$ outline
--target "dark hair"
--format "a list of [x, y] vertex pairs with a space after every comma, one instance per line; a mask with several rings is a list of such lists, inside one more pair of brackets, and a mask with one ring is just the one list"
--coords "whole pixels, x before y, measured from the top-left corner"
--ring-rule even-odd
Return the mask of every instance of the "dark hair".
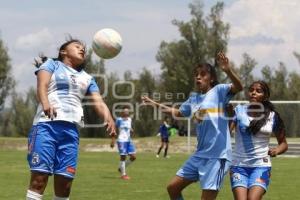
[[264, 108], [263, 117], [258, 120], [257, 119], [253, 119], [250, 123], [251, 124], [247, 127], [247, 131], [248, 131], [253, 134], [256, 134], [266, 123], [269, 116], [272, 111], [275, 113], [275, 118], [277, 125], [274, 130], [276, 134], [277, 133], [285, 130], [285, 126], [283, 121], [279, 113], [275, 110], [275, 106], [269, 101], [270, 94], [270, 90], [269, 87], [266, 82], [259, 80], [261, 81], [256, 81], [251, 84], [248, 89], [249, 90], [255, 84], [259, 84], [261, 87], [265, 95], [266, 99], [266, 100], [263, 101], [262, 104]]
[[[86, 45], [81, 41], [81, 40], [73, 38], [69, 35], [66, 40], [66, 42], [61, 45], [59, 49], [58, 56], [57, 58], [52, 58], [53, 60], [57, 60], [62, 61], [63, 59], [63, 55], [62, 57], [61, 51], [65, 50], [68, 45], [72, 43], [78, 43], [84, 46]], [[49, 58], [42, 53], [40, 53], [39, 56], [39, 58], [34, 59], [34, 67], [35, 65], [38, 69], [44, 62], [48, 61], [46, 60]], [[85, 61], [79, 66], [79, 70], [84, 69], [86, 65], [86, 61]]]
[[204, 69], [210, 74], [213, 79], [213, 81], [211, 85], [213, 87], [218, 84], [219, 84], [216, 71], [215, 66], [214, 68], [211, 64], [207, 63], [203, 63], [198, 65], [193, 69], [193, 75], [196, 76], [198, 72], [199, 69]]

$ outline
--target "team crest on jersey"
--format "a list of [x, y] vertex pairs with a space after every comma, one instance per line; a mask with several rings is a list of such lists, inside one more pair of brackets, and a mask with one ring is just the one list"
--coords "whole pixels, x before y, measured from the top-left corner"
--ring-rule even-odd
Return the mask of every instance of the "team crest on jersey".
[[197, 123], [201, 123], [203, 120], [206, 114], [206, 111], [204, 109], [200, 109], [194, 113], [193, 116], [193, 120]]
[[34, 166], [35, 165], [39, 164], [40, 160], [39, 155], [38, 153], [33, 153], [32, 156], [31, 162]]

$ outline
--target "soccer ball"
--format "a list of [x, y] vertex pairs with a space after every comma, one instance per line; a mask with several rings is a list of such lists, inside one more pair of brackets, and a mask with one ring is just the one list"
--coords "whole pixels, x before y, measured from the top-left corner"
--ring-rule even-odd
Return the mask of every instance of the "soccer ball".
[[114, 57], [118, 55], [122, 48], [122, 39], [120, 35], [117, 31], [114, 30], [109, 28], [105, 28], [98, 31], [94, 34], [92, 45], [93, 50], [95, 53], [95, 54], [104, 59], [109, 59]]

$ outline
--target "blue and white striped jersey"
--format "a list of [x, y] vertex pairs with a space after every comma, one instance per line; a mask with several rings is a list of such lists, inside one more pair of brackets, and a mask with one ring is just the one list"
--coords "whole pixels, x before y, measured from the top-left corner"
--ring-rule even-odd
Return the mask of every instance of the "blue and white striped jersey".
[[[49, 59], [44, 63], [43, 63], [35, 73], [37, 74], [39, 71], [43, 70], [47, 71], [52, 74], [49, 85], [48, 90], [48, 99], [50, 104], [55, 108], [57, 112], [57, 117], [53, 120], [69, 121], [67, 122], [75, 123], [82, 126], [83, 124], [83, 114], [82, 101], [85, 95], [91, 93], [100, 91], [93, 77], [88, 74], [83, 70], [78, 71], [66, 65], [62, 62], [57, 60]], [[44, 114], [41, 103], [38, 106], [37, 112], [34, 119], [33, 124], [37, 124], [39, 122], [43, 122], [52, 121]]]

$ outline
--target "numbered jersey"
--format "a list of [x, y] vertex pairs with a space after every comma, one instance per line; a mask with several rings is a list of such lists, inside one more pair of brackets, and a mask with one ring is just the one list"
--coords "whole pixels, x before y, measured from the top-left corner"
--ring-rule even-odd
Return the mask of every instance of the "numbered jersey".
[[[93, 77], [88, 74], [83, 70], [78, 71], [64, 64], [63, 62], [51, 59], [49, 59], [36, 71], [36, 75], [39, 71], [44, 70], [52, 74], [49, 85], [48, 90], [48, 98], [49, 102], [55, 109], [57, 113], [57, 116], [54, 120], [66, 121], [77, 124], [82, 126], [84, 118], [83, 117], [82, 101], [86, 94], [94, 92], [99, 92], [99, 89]], [[33, 124], [38, 124], [36, 123], [41, 122], [52, 121], [44, 114], [43, 109], [41, 104], [39, 104], [34, 120]]]
[[118, 138], [118, 142], [126, 142], [130, 141], [130, 134], [132, 127], [132, 121], [130, 117], [126, 118], [123, 118], [119, 117], [118, 119], [117, 117], [116, 123], [116, 127], [117, 127], [119, 131]]

